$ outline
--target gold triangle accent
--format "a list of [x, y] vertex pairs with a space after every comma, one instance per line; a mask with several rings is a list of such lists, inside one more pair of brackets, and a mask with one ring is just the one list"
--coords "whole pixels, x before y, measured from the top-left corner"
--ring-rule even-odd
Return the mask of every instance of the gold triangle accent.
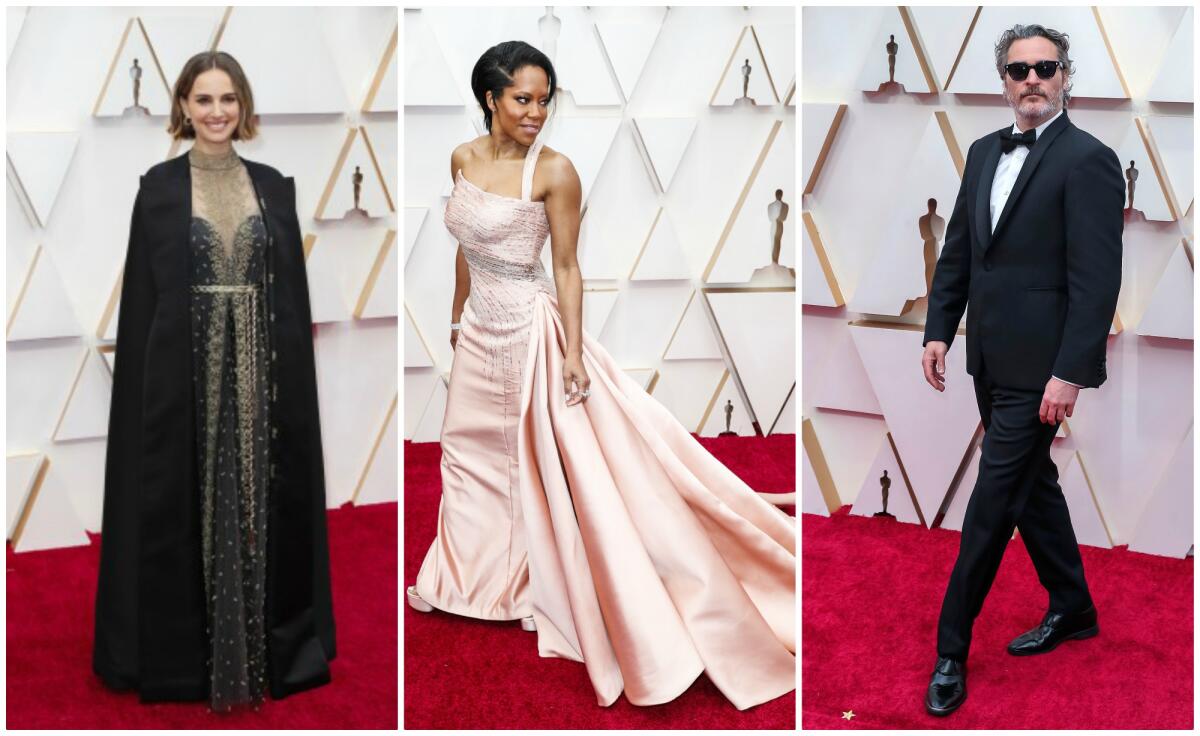
[[785, 397], [767, 432], [768, 436], [773, 433], [774, 429], [782, 415], [796, 389], [796, 383], [794, 382], [788, 393]]
[[213, 38], [209, 51], [216, 51], [225, 31], [229, 20], [234, 8], [233, 6], [228, 6], [223, 14]]
[[1130, 91], [1116, 58], [1102, 19], [1097, 6], [1092, 6], [1091, 8], [1098, 28], [1118, 79], [1126, 98], [1132, 98]]
[[83, 352], [82, 358], [77, 369], [65, 402], [61, 409], [52, 434], [52, 440], [57, 441], [62, 422], [72, 401], [88, 359], [90, 350], [85, 348]]
[[116, 281], [111, 291], [95, 334], [97, 338], [103, 339], [108, 330], [109, 325], [119, 303], [123, 282], [123, 272], [124, 268], [123, 265], [118, 273]]
[[924, 528], [928, 528], [931, 526], [925, 521], [924, 513], [919, 503], [902, 459], [895, 444], [894, 439], [890, 431], [886, 432], [886, 438], [896, 459], [901, 471], [902, 476], [909, 494], [912, 504], [918, 516], [919, 521]]
[[843, 505], [841, 501], [811, 420], [805, 417], [802, 422], [802, 444], [818, 482], [818, 486], [827, 508], [831, 514], [838, 510]]
[[356, 505], [357, 499], [367, 476], [373, 464], [376, 455], [397, 406], [398, 400], [398, 391], [392, 399], [383, 422], [378, 431], [365, 464], [359, 476], [350, 500], [351, 505]]
[[819, 151], [807, 184], [802, 194], [811, 194], [814, 189], [841, 124], [848, 109], [848, 105], [842, 102], [838, 108], [827, 132]]
[[712, 395], [697, 427], [694, 433], [698, 434], [702, 431], [709, 418], [717, 400], [730, 375], [730, 371], [726, 368]]
[[369, 112], [386, 74], [390, 62], [396, 51], [398, 40], [398, 22], [394, 29], [375, 74], [372, 83], [361, 107], [361, 111]]
[[926, 82], [927, 92], [936, 94], [938, 90], [938, 85], [933, 75], [932, 68], [928, 60], [921, 38], [907, 6], [899, 6], [898, 10], [921, 70]]
[[43, 455], [28, 496], [24, 504], [10, 541], [14, 551], [18, 546], [39, 494], [50, 464], [49, 458]]
[[108, 369], [111, 377], [111, 370], [108, 361], [103, 358], [103, 353], [115, 353], [115, 344], [106, 344], [97, 346], [96, 349], [101, 358], [102, 363], [107, 371]]
[[409, 321], [415, 334], [416, 334], [422, 348], [433, 365], [436, 366], [436, 362], [426, 340], [420, 330], [415, 319], [412, 316], [405, 302], [403, 306], [406, 317]]
[[936, 111], [935, 116], [954, 164], [960, 180], [964, 177], [965, 160], [949, 120], [948, 115], [945, 111]]
[[731, 66], [746, 33], [750, 26], [744, 26], [732, 48], [721, 75], [711, 96], [709, 105], [713, 105], [726, 76], [729, 72]]
[[[850, 326], [924, 332], [925, 326], [920, 324], [897, 322], [891, 322], [875, 319], [860, 319], [849, 322]], [[965, 327], [960, 325], [956, 331], [956, 336], [965, 336]]]
[[961, 485], [963, 477], [967, 471], [976, 452], [980, 447], [984, 431], [982, 421], [977, 426], [955, 473], [939, 507], [935, 512], [929, 528], [940, 528], [945, 516], [955, 496], [962, 491]]
[[697, 292], [694, 289], [683, 309], [674, 329], [662, 354], [659, 360], [664, 360], [667, 353], [668, 353], [679, 330], [691, 304], [694, 300]]
[[[758, 38], [753, 25], [749, 25], [749, 29], [756, 48], [761, 59], [764, 71], [765, 71], [768, 83], [777, 104], [781, 97], [774, 81], [769, 65], [766, 61], [766, 57], [761, 47], [761, 43]], [[736, 46], [734, 52], [736, 54]]]
[[637, 256], [630, 270], [629, 275], [625, 278], [632, 280], [640, 261], [644, 255], [649, 243], [658, 224], [663, 215], [664, 208], [660, 206], [651, 227], [648, 231]]
[[330, 174], [325, 188], [318, 203], [314, 217], [316, 219], [324, 219], [324, 211], [327, 204], [332, 195], [335, 185], [347, 158], [354, 138], [359, 128], [347, 128], [345, 137], [334, 166]]
[[30, 265], [26, 271], [25, 276], [18, 291], [12, 310], [9, 315], [6, 326], [6, 337], [11, 333], [11, 329], [18, 314], [29, 285], [43, 249], [43, 246], [38, 245], [35, 249]]
[[704, 287], [700, 290], [705, 294], [716, 293], [744, 293], [795, 292], [795, 286], [782, 286], [760, 287], [747, 286], [743, 287]]
[[802, 210], [802, 220], [813, 246], [829, 289], [837, 306], [844, 306], [845, 301], [819, 233], [811, 213]]
[[660, 376], [659, 370], [655, 369], [653, 374], [645, 390], [648, 395], [652, 394], [659, 380]]
[[976, 9], [952, 67], [948, 75], [943, 91], [948, 90], [952, 80], [979, 19], [983, 7], [979, 5]]
[[307, 261], [314, 247], [317, 236], [318, 235], [310, 233], [305, 235], [302, 243], [302, 247], [305, 263]]
[[746, 181], [722, 232], [717, 245], [712, 254], [702, 276], [702, 280], [707, 281], [715, 265], [753, 184], [782, 125], [782, 120], [776, 120], [767, 137], [766, 142], [760, 152], [749, 176]]
[[121, 35], [120, 40], [112, 58], [106, 75], [99, 94], [93, 106], [92, 115], [94, 116], [98, 115], [100, 106], [106, 94], [109, 85], [113, 77], [117, 63], [128, 40], [129, 34], [134, 24], [135, 18], [129, 18]]
[[366, 147], [376, 173], [379, 183], [391, 212], [396, 211], [392, 196], [387, 186], [386, 180], [383, 174], [382, 168], [366, 130], [365, 126], [360, 126], [359, 129], [362, 134], [364, 143]]
[[1181, 217], [1175, 195], [1165, 171], [1165, 165], [1160, 164], [1157, 148], [1154, 143], [1152, 134], [1141, 117], [1135, 117], [1134, 121], [1138, 132], [1140, 136], [1173, 219], [1178, 221]]
[[1097, 513], [1101, 521], [1110, 545], [1113, 546], [1113, 538], [1092, 483], [1083, 461], [1082, 455], [1077, 449], [1074, 454], [1075, 460], [1079, 465], [1082, 472], [1091, 497]]
[[369, 299], [396, 237], [396, 231], [389, 229], [386, 234], [384, 241], [378, 252], [353, 312], [355, 318], [360, 319]]

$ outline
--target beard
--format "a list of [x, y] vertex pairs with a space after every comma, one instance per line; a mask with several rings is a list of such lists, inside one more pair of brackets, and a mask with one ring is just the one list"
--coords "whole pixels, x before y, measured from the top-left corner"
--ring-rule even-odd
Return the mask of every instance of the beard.
[[1042, 94], [1040, 103], [1035, 99], [1027, 99], [1030, 95], [1022, 97], [1014, 97], [1006, 87], [1003, 92], [1003, 98], [1017, 116], [1031, 120], [1041, 119], [1052, 115], [1059, 110], [1062, 104], [1061, 94], [1057, 99], [1052, 99], [1044, 95], [1044, 90], [1038, 89]]

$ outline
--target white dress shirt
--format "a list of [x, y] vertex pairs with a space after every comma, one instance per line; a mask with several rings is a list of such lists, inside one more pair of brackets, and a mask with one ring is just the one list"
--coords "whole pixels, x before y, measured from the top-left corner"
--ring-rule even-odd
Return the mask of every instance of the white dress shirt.
[[[998, 161], [991, 189], [990, 200], [991, 229], [993, 233], [996, 225], [1023, 165], [1030, 152], [1030, 147], [1019, 145], [1007, 153], [1002, 153]], [[1036, 137], [1040, 137], [1045, 128], [1062, 114], [1061, 109], [1057, 114], [1036, 127]], [[1018, 135], [1023, 133], [1014, 122], [1012, 133]]]
[[[1030, 152], [1030, 147], [1019, 145], [1007, 153], [1002, 153], [998, 161], [990, 193], [990, 210], [991, 228], [993, 232], [1023, 165]], [[1037, 138], [1055, 120], [1063, 113], [1061, 109], [1058, 113], [1035, 128]], [[1023, 131], [1014, 123], [1012, 133], [1020, 136]], [[1079, 384], [1075, 384], [1053, 376], [1057, 380], [1082, 389]]]

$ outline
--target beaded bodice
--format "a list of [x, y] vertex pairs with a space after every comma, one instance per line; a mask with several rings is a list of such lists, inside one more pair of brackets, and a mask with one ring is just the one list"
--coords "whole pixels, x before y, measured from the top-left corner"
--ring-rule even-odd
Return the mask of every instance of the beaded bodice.
[[485, 374], [492, 380], [503, 381], [506, 397], [518, 394], [535, 297], [541, 292], [554, 293], [554, 285], [541, 263], [541, 254], [550, 231], [544, 203], [531, 200], [533, 175], [542, 143], [536, 140], [526, 154], [522, 177], [521, 199], [486, 192], [471, 182], [458, 170], [455, 176], [455, 185], [445, 208], [444, 223], [461, 247], [469, 267], [470, 293], [462, 317], [464, 337], [480, 350], [485, 360]]
[[445, 225], [461, 246], [471, 274], [471, 304], [478, 317], [488, 317], [484, 301], [494, 289], [514, 288], [523, 292], [531, 288], [539, 288], [550, 282], [539, 258], [550, 230], [543, 203], [531, 199], [532, 180], [536, 162], [543, 143], [536, 141], [528, 150], [522, 175], [522, 195], [520, 199], [495, 194], [481, 189], [464, 177], [460, 168], [456, 173], [455, 185], [445, 211]]

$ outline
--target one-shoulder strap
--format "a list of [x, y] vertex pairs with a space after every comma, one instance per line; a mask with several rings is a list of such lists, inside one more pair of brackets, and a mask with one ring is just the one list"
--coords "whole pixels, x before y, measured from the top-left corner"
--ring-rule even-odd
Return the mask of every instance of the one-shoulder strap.
[[521, 200], [526, 201], [531, 201], [533, 177], [539, 153], [542, 147], [543, 143], [540, 139], [535, 139], [534, 143], [528, 149], [524, 163], [522, 178]]

